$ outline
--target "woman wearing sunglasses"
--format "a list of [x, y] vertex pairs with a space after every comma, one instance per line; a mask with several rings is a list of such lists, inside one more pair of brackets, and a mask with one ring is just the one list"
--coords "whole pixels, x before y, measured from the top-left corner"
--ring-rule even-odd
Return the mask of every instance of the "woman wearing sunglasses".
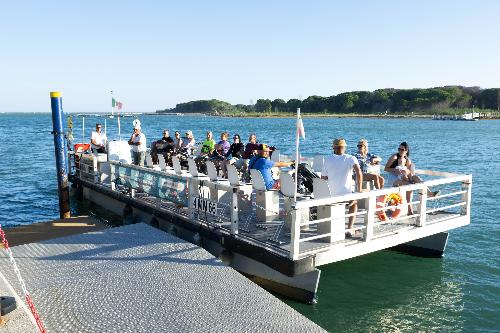
[[[398, 152], [390, 157], [385, 167], [385, 171], [388, 172], [389, 176], [387, 180], [387, 183], [395, 187], [411, 184], [421, 183], [424, 181], [415, 174], [415, 170], [413, 162], [409, 159], [410, 153], [410, 147], [405, 141], [399, 144]], [[432, 192], [427, 188], [427, 194], [429, 197], [433, 197], [437, 195], [439, 191]], [[412, 191], [407, 191], [406, 198], [407, 202], [411, 202]], [[408, 204], [408, 215], [413, 215], [412, 205]]]

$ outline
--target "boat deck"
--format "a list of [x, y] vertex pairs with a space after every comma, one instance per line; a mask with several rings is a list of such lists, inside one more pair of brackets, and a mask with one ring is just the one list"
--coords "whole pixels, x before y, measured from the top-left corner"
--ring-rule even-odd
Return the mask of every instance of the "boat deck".
[[[239, 213], [240, 220], [239, 235], [258, 242], [267, 247], [284, 256], [288, 257], [290, 253], [291, 241], [291, 231], [289, 227], [282, 219], [273, 221], [264, 222], [256, 220], [256, 208], [254, 205], [250, 211]], [[323, 250], [327, 250], [333, 245], [349, 246], [364, 242], [364, 236], [362, 232], [358, 231], [353, 237], [331, 243], [320, 240], [308, 240], [301, 244], [301, 253], [319, 252]], [[417, 228], [416, 224], [417, 218], [414, 217], [392, 223], [375, 223], [374, 228], [374, 239], [392, 236], [402, 231]], [[229, 203], [222, 203], [222, 207], [223, 212], [218, 216], [207, 214], [200, 214], [196, 216], [199, 223], [205, 223], [215, 228], [219, 228], [230, 232], [231, 222], [229, 218]], [[155, 197], [150, 196], [144, 193], [140, 193], [136, 195], [136, 199], [143, 201], [159, 209], [165, 210], [189, 218], [189, 209]], [[427, 225], [432, 225], [434, 221], [439, 222], [460, 217], [460, 213], [440, 211], [428, 216], [427, 221]], [[318, 235], [317, 225], [311, 225], [306, 229], [302, 228], [301, 235], [302, 239]], [[354, 225], [354, 229], [362, 229], [365, 224], [364, 216], [357, 216]], [[253, 193], [252, 200], [255, 201], [255, 193]], [[282, 199], [279, 206], [283, 206], [283, 201]], [[347, 217], [345, 223], [347, 229]], [[359, 212], [364, 212], [361, 208]]]

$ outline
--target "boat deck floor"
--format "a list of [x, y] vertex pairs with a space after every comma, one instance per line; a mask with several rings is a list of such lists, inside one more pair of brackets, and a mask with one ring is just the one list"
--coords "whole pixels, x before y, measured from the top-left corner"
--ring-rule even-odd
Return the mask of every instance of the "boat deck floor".
[[[256, 215], [256, 206], [246, 212], [239, 211], [239, 235], [262, 243], [285, 256], [289, 256], [290, 246], [290, 229], [283, 220], [283, 216], [280, 216], [280, 220], [266, 222], [257, 220]], [[412, 217], [395, 223], [389, 222], [380, 223], [377, 219], [374, 229], [374, 238], [385, 237], [390, 236], [405, 229], [415, 228], [416, 218]], [[207, 223], [216, 228], [222, 228], [230, 231], [230, 225], [229, 217], [230, 211], [230, 204], [224, 202], [218, 206], [222, 207], [220, 216], [217, 216], [201, 213], [196, 218], [202, 223]], [[189, 216], [188, 209], [166, 201], [140, 194], [137, 198], [159, 208], [187, 217]], [[362, 228], [355, 233], [354, 237], [337, 241], [333, 244], [343, 244], [346, 246], [353, 245], [363, 241], [364, 214], [356, 217], [354, 228]], [[304, 253], [317, 250], [328, 249], [331, 244], [321, 239], [316, 239], [301, 243], [300, 248], [300, 253]], [[437, 212], [439, 213], [427, 215], [427, 225], [445, 219], [451, 219], [461, 215], [457, 213], [447, 212]], [[318, 235], [317, 229], [317, 225], [312, 225], [307, 229], [302, 228], [301, 235], [301, 239]], [[346, 220], [346, 229], [348, 222], [347, 217]], [[255, 202], [253, 195], [252, 202]], [[283, 203], [279, 202], [282, 208]]]
[[[142, 223], [108, 229], [15, 246], [12, 251], [47, 332], [271, 332], [324, 332], [320, 327], [202, 249], [165, 232]], [[0, 251], [0, 270], [19, 296], [21, 292], [14, 272], [5, 251]]]

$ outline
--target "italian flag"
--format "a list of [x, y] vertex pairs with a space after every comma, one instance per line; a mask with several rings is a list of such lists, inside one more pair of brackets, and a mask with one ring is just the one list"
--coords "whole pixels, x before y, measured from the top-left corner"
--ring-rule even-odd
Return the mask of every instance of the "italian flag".
[[115, 106], [118, 110], [122, 109], [123, 103], [116, 100], [115, 99], [113, 96], [112, 101], [112, 107], [115, 108]]

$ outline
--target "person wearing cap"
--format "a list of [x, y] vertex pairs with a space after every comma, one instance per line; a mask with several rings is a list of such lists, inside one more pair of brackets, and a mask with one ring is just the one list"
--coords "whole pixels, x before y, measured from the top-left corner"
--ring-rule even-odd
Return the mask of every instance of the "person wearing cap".
[[[345, 153], [346, 149], [346, 141], [342, 138], [338, 138], [333, 141], [333, 155], [325, 157], [321, 175], [322, 179], [328, 180], [330, 191], [332, 196], [340, 196], [352, 193], [352, 175], [354, 170], [356, 177], [356, 188], [357, 192], [361, 192], [363, 177], [357, 158], [351, 155]], [[349, 214], [353, 214], [357, 212], [357, 200], [353, 200], [349, 202]], [[355, 221], [355, 216], [349, 216], [349, 222], [348, 229], [352, 229]], [[345, 236], [350, 237], [354, 236], [354, 232], [347, 232]]]
[[182, 141], [181, 149], [186, 149], [189, 155], [192, 155], [192, 150], [195, 146], [196, 143], [195, 139], [191, 130], [187, 130], [185, 134], [186, 136]]
[[93, 152], [96, 153], [106, 153], [106, 148], [107, 138], [106, 134], [102, 132], [102, 128], [101, 124], [97, 123], [96, 126], [96, 131], [91, 132], [91, 147]]
[[363, 181], [373, 181], [374, 185], [376, 189], [380, 189], [384, 187], [384, 178], [378, 174], [370, 172], [370, 169], [375, 165], [379, 165], [382, 159], [380, 157], [373, 154], [369, 153], [368, 148], [368, 141], [365, 139], [360, 139], [357, 145], [358, 151], [354, 155], [357, 159], [363, 174]]
[[127, 143], [132, 146], [132, 161], [134, 165], [144, 166], [145, 159], [147, 147], [146, 146], [146, 136], [141, 132], [141, 128], [138, 124], [134, 126], [134, 131], [131, 137]]
[[271, 149], [265, 144], [260, 144], [257, 150], [258, 154], [250, 159], [249, 164], [249, 169], [255, 169], [260, 171], [263, 177], [265, 185], [267, 190], [276, 189], [280, 189], [280, 185], [279, 181], [273, 179], [272, 176], [271, 168], [276, 167], [291, 167], [294, 163], [293, 161], [289, 162], [275, 162], [269, 159]]

